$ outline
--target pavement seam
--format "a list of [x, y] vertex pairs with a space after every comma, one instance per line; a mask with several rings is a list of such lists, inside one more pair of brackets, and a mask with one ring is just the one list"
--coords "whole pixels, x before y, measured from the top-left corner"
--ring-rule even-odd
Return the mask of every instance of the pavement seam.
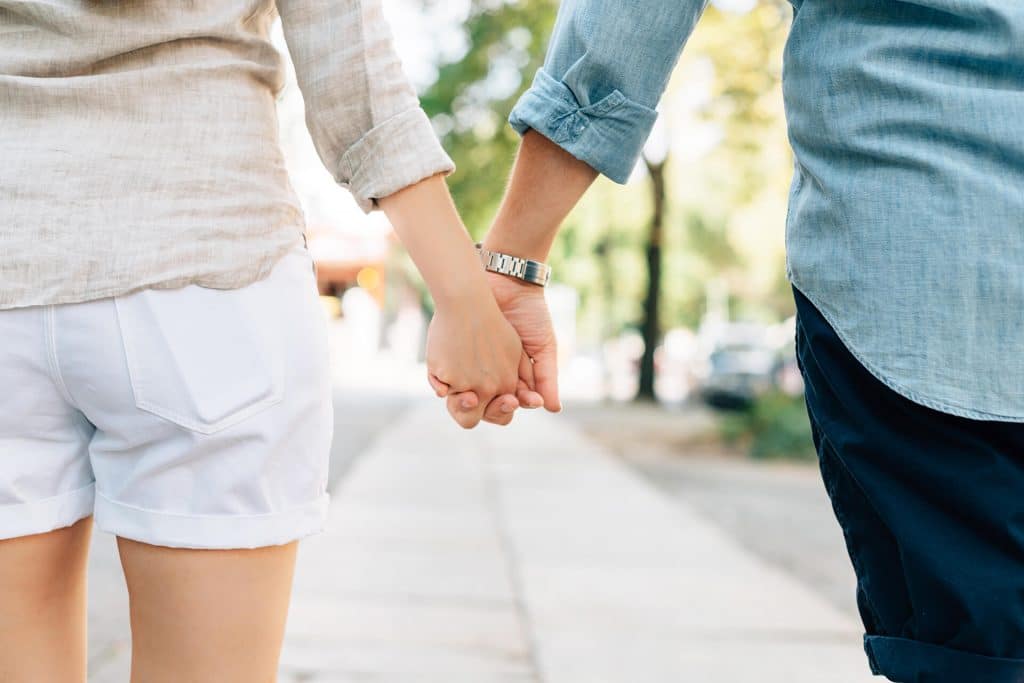
[[482, 455], [482, 481], [486, 500], [514, 593], [514, 605], [529, 654], [529, 661], [538, 683], [546, 683], [547, 679], [539, 656], [540, 646], [533, 624], [533, 619], [525, 599], [525, 585], [520, 568], [521, 562], [509, 529], [502, 501], [501, 488], [494, 464], [493, 448], [484, 448]]

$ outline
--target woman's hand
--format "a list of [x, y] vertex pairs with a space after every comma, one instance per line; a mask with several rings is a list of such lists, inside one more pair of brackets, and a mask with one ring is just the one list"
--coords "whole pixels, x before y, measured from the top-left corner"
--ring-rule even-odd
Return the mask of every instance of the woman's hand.
[[502, 424], [510, 422], [519, 403], [514, 396], [520, 386], [533, 386], [532, 363], [524, 351], [518, 335], [499, 310], [490, 291], [469, 291], [451, 300], [438, 300], [434, 318], [430, 326], [427, 343], [427, 363], [430, 382], [438, 396], [449, 398], [448, 405], [453, 418], [464, 428], [473, 428], [482, 420], [485, 410], [494, 401], [491, 411], [497, 411], [496, 419], [488, 420]]
[[[560, 224], [597, 176], [595, 170], [537, 132], [528, 131], [524, 136], [507, 191], [494, 224], [484, 242], [486, 249], [540, 261], [546, 261]], [[499, 307], [520, 336], [525, 350], [532, 359], [536, 382], [526, 390], [521, 386], [516, 398], [523, 407], [544, 407], [553, 412], [561, 410], [558, 389], [556, 341], [543, 289], [499, 274], [487, 273], [488, 278]], [[508, 397], [499, 397], [484, 415], [488, 422], [505, 423], [501, 409]]]
[[[515, 406], [532, 409], [543, 407], [552, 412], [559, 412], [561, 408], [558, 389], [557, 342], [543, 289], [500, 274], [488, 273], [486, 275], [499, 308], [519, 336], [524, 351], [531, 361], [529, 370], [532, 374], [529, 380], [525, 379], [522, 369], [516, 395], [500, 395], [491, 401], [484, 412], [483, 421], [504, 426], [511, 421]], [[460, 412], [478, 407], [478, 398], [471, 392], [449, 395], [449, 410], [458, 421]], [[468, 408], [461, 407], [464, 400]]]
[[492, 422], [507, 425], [519, 403], [515, 397], [517, 390], [533, 386], [533, 368], [514, 330], [498, 308], [476, 250], [457, 213], [442, 176], [433, 176], [383, 198], [379, 202], [424, 278], [435, 302], [436, 312], [429, 331], [427, 355], [430, 382], [438, 396], [447, 397], [449, 412], [462, 427], [471, 428], [479, 423], [488, 404], [501, 415]]

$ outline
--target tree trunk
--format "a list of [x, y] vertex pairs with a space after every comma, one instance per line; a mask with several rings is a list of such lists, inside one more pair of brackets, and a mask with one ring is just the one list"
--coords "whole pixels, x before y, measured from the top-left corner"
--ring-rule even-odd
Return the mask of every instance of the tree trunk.
[[648, 286], [643, 308], [643, 322], [641, 331], [644, 343], [644, 351], [641, 360], [637, 400], [655, 400], [655, 351], [661, 336], [659, 313], [661, 288], [662, 246], [666, 205], [667, 201], [665, 182], [665, 160], [655, 163], [645, 160], [651, 180], [653, 205], [653, 213], [650, 225], [646, 251], [648, 271]]

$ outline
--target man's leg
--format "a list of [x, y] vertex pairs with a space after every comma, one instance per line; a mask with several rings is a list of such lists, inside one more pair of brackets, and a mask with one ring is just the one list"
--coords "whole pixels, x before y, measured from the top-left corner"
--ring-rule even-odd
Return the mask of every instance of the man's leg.
[[824, 480], [843, 531], [858, 579], [858, 600], [866, 631], [865, 645], [874, 672], [905, 683], [1018, 683], [1024, 676], [1024, 424], [974, 421], [927, 408], [894, 391], [862, 366], [815, 307], [798, 292], [798, 356], [805, 379], [807, 402]]

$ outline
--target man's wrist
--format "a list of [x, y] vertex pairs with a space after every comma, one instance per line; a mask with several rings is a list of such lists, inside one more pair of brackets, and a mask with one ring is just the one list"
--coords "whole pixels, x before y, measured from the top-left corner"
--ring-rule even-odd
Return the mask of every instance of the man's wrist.
[[512, 228], [506, 228], [496, 224], [486, 236], [481, 244], [483, 248], [492, 251], [512, 255], [517, 257], [547, 263], [552, 241], [546, 240], [540, 241], [526, 237], [523, 233]]
[[548, 285], [551, 275], [551, 267], [542, 261], [522, 257], [512, 254], [487, 249], [481, 244], [477, 245], [482, 264], [487, 271], [511, 277], [535, 286], [544, 287]]
[[512, 302], [524, 296], [545, 296], [545, 289], [531, 285], [521, 280], [496, 273], [486, 273], [489, 287], [499, 309], [503, 309]]

